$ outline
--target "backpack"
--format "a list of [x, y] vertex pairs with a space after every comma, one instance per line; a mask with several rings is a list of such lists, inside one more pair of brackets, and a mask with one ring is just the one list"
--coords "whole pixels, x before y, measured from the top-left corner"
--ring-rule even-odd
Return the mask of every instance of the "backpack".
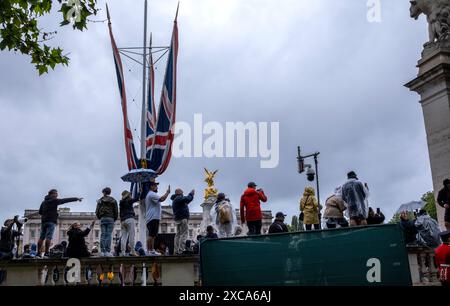
[[232, 210], [231, 205], [229, 202], [225, 202], [219, 206], [218, 211], [218, 215], [220, 224], [224, 224], [232, 222]]

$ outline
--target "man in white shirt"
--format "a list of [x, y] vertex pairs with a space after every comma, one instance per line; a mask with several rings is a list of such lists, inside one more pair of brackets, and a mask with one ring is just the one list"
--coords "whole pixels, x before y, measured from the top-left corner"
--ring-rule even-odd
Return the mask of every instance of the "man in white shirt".
[[162, 255], [154, 250], [154, 241], [157, 236], [159, 228], [159, 224], [161, 217], [161, 202], [165, 201], [170, 193], [170, 184], [166, 192], [162, 197], [157, 194], [159, 183], [154, 182], [150, 182], [150, 190], [145, 198], [146, 214], [145, 218], [148, 231], [149, 235], [147, 242], [148, 255], [153, 256]]

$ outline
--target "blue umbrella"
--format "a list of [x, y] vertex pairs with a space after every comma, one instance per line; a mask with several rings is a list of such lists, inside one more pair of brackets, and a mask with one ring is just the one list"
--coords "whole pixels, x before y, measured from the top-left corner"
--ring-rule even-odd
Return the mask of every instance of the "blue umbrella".
[[157, 176], [156, 172], [150, 169], [134, 169], [120, 178], [125, 182], [138, 183], [149, 182], [156, 178]]

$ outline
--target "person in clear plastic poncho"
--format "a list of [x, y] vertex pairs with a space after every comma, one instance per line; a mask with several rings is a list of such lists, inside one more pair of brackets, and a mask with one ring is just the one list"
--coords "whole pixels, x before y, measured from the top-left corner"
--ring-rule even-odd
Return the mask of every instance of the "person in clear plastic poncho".
[[418, 232], [418, 244], [425, 245], [429, 247], [434, 249], [438, 247], [441, 243], [440, 234], [441, 231], [437, 222], [427, 214], [426, 210], [422, 209], [419, 213], [415, 223], [415, 226]]
[[236, 225], [236, 218], [233, 207], [230, 201], [226, 197], [224, 193], [219, 193], [217, 197], [216, 203], [211, 211], [211, 216], [219, 235], [218, 234], [219, 238], [230, 237], [234, 236], [234, 229]]
[[350, 221], [350, 226], [354, 226], [367, 225], [368, 209], [368, 188], [360, 181], [359, 181], [355, 172], [352, 171], [347, 174], [348, 180], [342, 187], [342, 198], [347, 204], [348, 210], [347, 210]]

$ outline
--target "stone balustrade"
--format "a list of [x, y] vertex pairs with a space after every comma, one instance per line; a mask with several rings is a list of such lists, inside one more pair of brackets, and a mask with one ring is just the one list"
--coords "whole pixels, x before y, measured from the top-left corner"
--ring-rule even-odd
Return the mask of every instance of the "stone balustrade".
[[[191, 256], [170, 256], [148, 257], [93, 257], [80, 260], [80, 281], [77, 285], [87, 285], [98, 286], [97, 275], [97, 268], [102, 265], [104, 276], [102, 286], [120, 286], [119, 271], [121, 263], [125, 271], [125, 285], [130, 286], [129, 270], [132, 265], [136, 266], [135, 286], [140, 286], [144, 262], [148, 270], [147, 286], [157, 285], [161, 286], [196, 286], [200, 284], [199, 271], [199, 255]], [[68, 259], [28, 259], [26, 260], [15, 260], [0, 262], [0, 270], [5, 270], [7, 274], [0, 286], [53, 286], [76, 285], [65, 281], [64, 270]], [[437, 268], [434, 261], [434, 251], [428, 248], [416, 246], [407, 246], [411, 277], [413, 286], [440, 286]], [[59, 271], [59, 279], [55, 284], [52, 273], [56, 266]], [[86, 279], [86, 267], [91, 267], [92, 277], [89, 283]], [[112, 264], [114, 276], [112, 281], [108, 280], [107, 274]], [[47, 282], [43, 281], [42, 272], [45, 266], [48, 270]], [[155, 284], [152, 274], [152, 267], [158, 278]]]
[[[102, 285], [108, 286], [113, 285], [120, 286], [119, 269], [122, 263], [125, 273], [125, 285], [130, 286], [129, 270], [131, 266], [135, 264], [136, 270], [135, 285], [140, 287], [143, 268], [143, 263], [145, 263], [148, 271], [147, 282], [147, 286], [157, 285], [168, 286], [194, 286], [199, 284], [199, 256], [160, 256], [156, 257], [93, 257], [80, 260], [80, 281], [77, 285], [91, 285], [98, 286], [97, 275], [97, 270], [100, 265], [103, 268], [104, 278]], [[6, 270], [6, 276], [0, 286], [53, 286], [76, 285], [76, 283], [69, 283], [65, 281], [64, 272], [68, 259], [28, 259], [24, 260], [15, 260], [0, 262], [0, 270]], [[56, 266], [59, 272], [59, 278], [56, 284], [53, 280], [53, 271]], [[86, 277], [86, 269], [88, 266], [92, 272], [92, 278], [88, 284]], [[107, 273], [113, 266], [114, 280], [108, 280]], [[48, 270], [47, 275], [47, 282], [42, 276], [42, 272], [46, 266]], [[155, 283], [152, 274], [152, 267], [158, 277]]]
[[435, 258], [434, 250], [425, 247], [415, 246], [407, 246], [412, 282], [413, 286], [441, 286], [438, 276], [438, 268], [435, 263], [434, 256]]

